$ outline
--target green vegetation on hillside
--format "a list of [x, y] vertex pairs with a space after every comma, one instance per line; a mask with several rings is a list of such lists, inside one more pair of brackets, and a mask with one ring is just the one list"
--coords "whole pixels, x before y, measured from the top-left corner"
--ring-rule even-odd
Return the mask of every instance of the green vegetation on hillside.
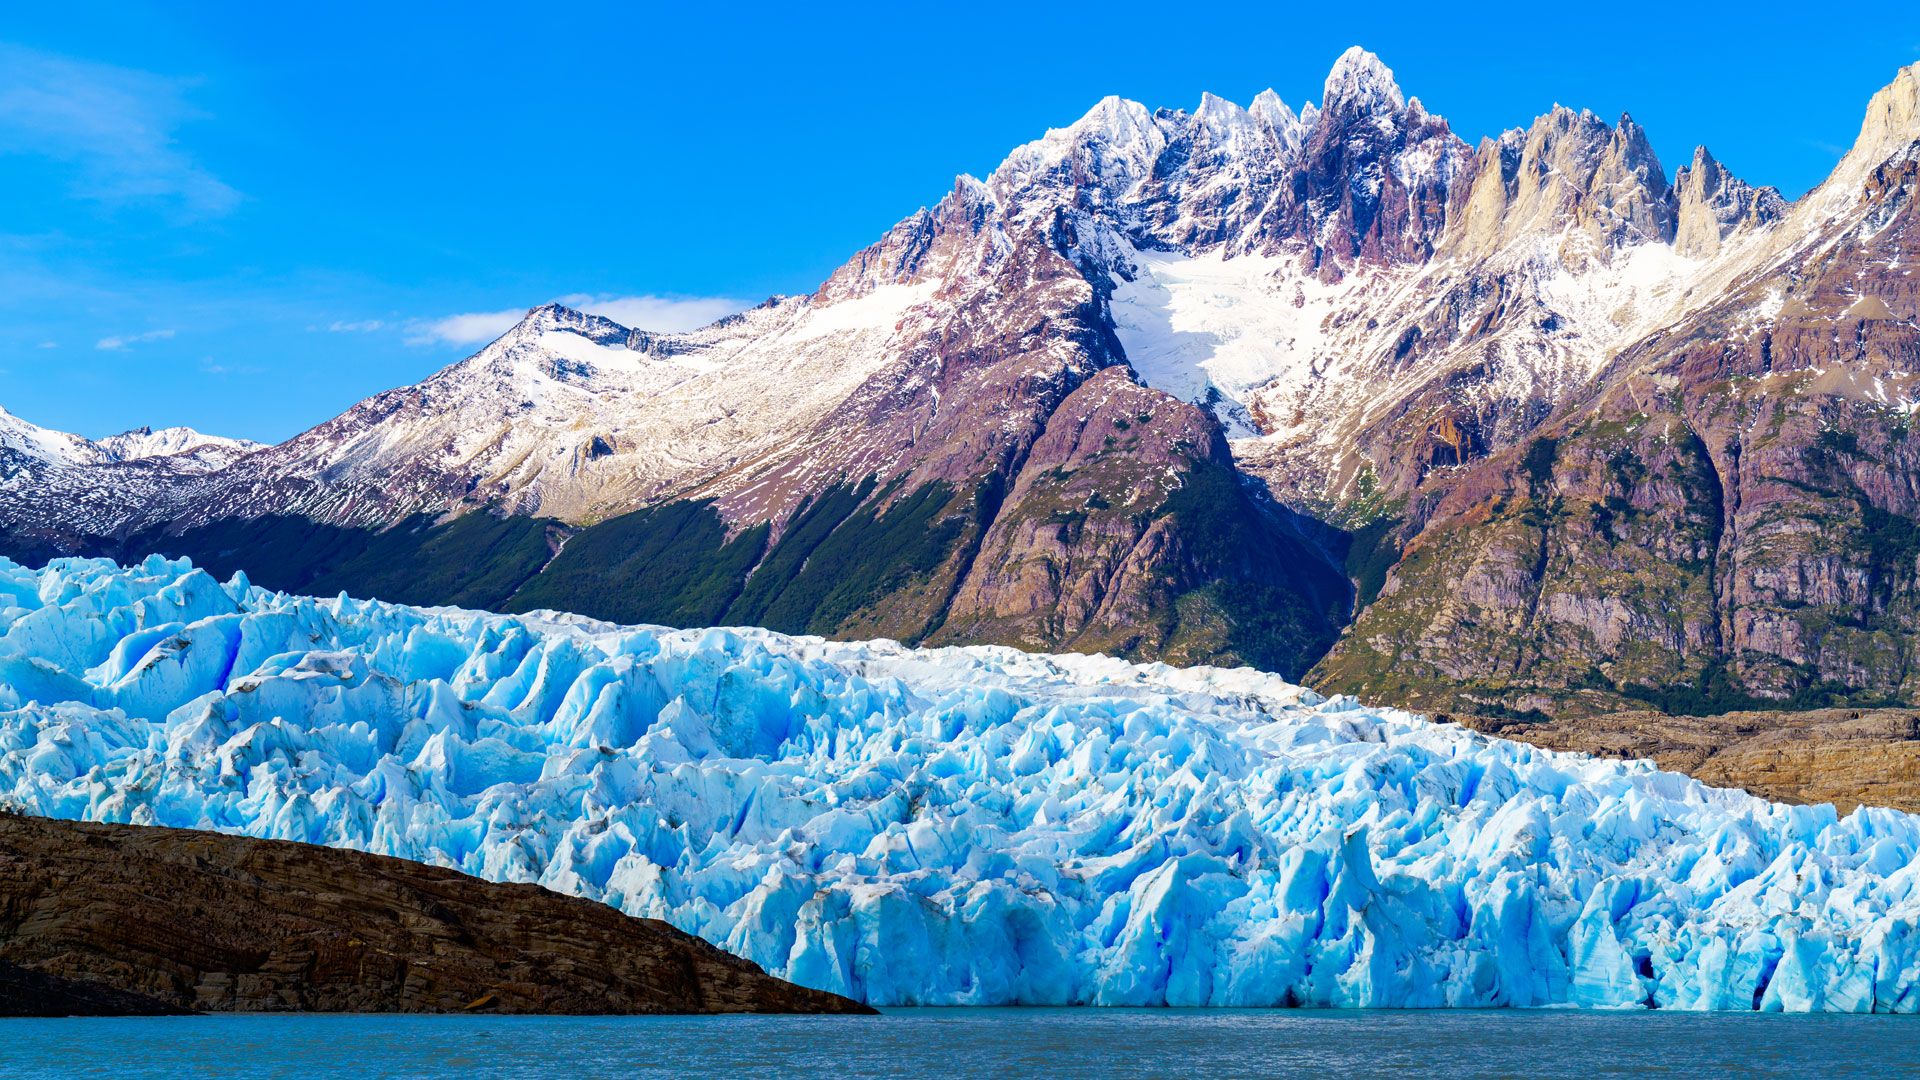
[[1342, 621], [1347, 586], [1324, 558], [1309, 550], [1301, 537], [1284, 535], [1272, 514], [1255, 505], [1233, 470], [1223, 465], [1198, 461], [1166, 500], [1164, 511], [1174, 519], [1200, 577], [1197, 590], [1228, 620], [1223, 649], [1238, 655], [1244, 662], [1296, 680], [1330, 648]]
[[409, 604], [498, 608], [551, 558], [547, 530], [559, 527], [552, 520], [475, 511], [438, 525], [427, 515], [416, 515], [384, 531], [329, 526], [291, 515], [276, 515], [244, 521], [225, 521], [172, 535], [153, 533], [132, 537], [107, 553], [133, 559], [154, 552], [187, 558], [222, 580], [243, 568], [253, 583], [276, 590], [324, 595], [341, 592]]
[[504, 610], [524, 611], [542, 608], [570, 611], [613, 622], [695, 626], [718, 625], [739, 595], [743, 581], [766, 548], [770, 527], [763, 522], [728, 539], [726, 526], [709, 501], [682, 500], [626, 514], [590, 527], [571, 537], [550, 565], [511, 597]]

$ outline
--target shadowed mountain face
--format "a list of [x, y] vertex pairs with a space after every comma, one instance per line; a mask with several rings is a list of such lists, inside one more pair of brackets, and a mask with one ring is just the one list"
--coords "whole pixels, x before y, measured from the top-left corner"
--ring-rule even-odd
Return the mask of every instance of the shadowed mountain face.
[[1110, 652], [1136, 659], [1259, 665], [1331, 690], [1492, 715], [1656, 707], [1688, 711], [1908, 700], [1920, 562], [1920, 473], [1905, 433], [1915, 400], [1916, 71], [1910, 67], [1871, 102], [1858, 144], [1825, 184], [1794, 204], [1740, 179], [1703, 148], [1669, 176], [1639, 125], [1558, 106], [1528, 125], [1469, 147], [1370, 54], [1355, 48], [1336, 61], [1318, 102], [1294, 110], [1269, 91], [1243, 107], [1208, 94], [1191, 113], [1110, 98], [895, 226], [806, 297], [782, 297], [689, 334], [654, 334], [549, 304], [473, 357], [269, 449], [158, 439], [114, 450], [7, 418], [0, 426], [0, 549], [35, 562], [59, 553], [175, 554], [279, 588], [519, 610], [549, 606], [622, 621], [753, 624], [824, 635]]
[[447, 1012], [586, 1014], [777, 1012], [870, 1013], [869, 1009], [839, 995], [797, 987], [661, 921], [630, 918], [604, 905], [529, 886], [486, 882], [449, 870], [359, 852], [185, 830], [72, 822], [0, 814], [0, 1015], [135, 1015], [201, 1011]]

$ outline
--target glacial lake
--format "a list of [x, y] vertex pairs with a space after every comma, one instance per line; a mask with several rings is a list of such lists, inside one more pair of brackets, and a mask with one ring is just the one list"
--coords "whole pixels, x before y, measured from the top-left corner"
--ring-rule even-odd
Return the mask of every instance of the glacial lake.
[[1920, 1021], [1912, 1017], [1518, 1011], [1393, 1012], [1062, 1009], [899, 1009], [878, 1017], [557, 1018], [461, 1016], [208, 1016], [176, 1018], [0, 1020], [0, 1077], [235, 1078], [596, 1078], [959, 1078], [1312, 1077], [1483, 1078], [1595, 1080], [1607, 1077], [1821, 1078], [1920, 1076]]

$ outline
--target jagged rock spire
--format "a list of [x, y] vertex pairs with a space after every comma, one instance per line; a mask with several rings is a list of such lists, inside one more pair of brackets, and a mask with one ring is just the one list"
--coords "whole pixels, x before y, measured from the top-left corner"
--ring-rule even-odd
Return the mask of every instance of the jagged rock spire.
[[1592, 112], [1557, 105], [1526, 129], [1506, 132], [1498, 142], [1484, 141], [1478, 152], [1470, 187], [1456, 187], [1456, 202], [1442, 252], [1473, 258], [1483, 257], [1523, 236], [1556, 234], [1569, 228], [1590, 236], [1602, 251], [1650, 241], [1669, 242], [1674, 232], [1674, 213], [1667, 178], [1641, 126], [1624, 113], [1617, 127], [1610, 127]]
[[1691, 164], [1678, 169], [1672, 191], [1676, 208], [1675, 251], [1684, 256], [1704, 258], [1717, 254], [1726, 241], [1741, 231], [1768, 224], [1783, 215], [1785, 203], [1773, 187], [1756, 188], [1735, 176], [1709, 153], [1705, 145], [1697, 147]]

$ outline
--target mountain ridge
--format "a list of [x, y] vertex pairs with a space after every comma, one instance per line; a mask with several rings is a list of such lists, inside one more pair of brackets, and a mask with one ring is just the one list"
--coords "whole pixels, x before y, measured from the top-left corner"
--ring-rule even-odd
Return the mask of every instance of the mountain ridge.
[[[221, 562], [271, 536], [295, 588], [388, 581], [362, 561], [408, 565], [399, 537], [473, 552], [485, 589], [453, 585], [463, 602], [508, 606], [521, 591], [592, 613], [734, 615], [785, 630], [1261, 663], [1296, 678], [1312, 663], [1324, 687], [1464, 704], [1469, 711], [1621, 707], [1637, 693], [1719, 680], [1732, 702], [1846, 692], [1905, 695], [1905, 681], [1788, 642], [1823, 629], [1736, 633], [1775, 555], [1721, 551], [1739, 511], [1684, 483], [1591, 481], [1620, 446], [1571, 472], [1576, 411], [1695, 433], [1713, 424], [1660, 398], [1713, 382], [1668, 354], [1705, 334], [1752, 334], [1767, 357], [1739, 375], [1774, 378], [1774, 338], [1826, 302], [1798, 284], [1847, 237], [1878, 238], [1845, 269], [1886, 279], [1885, 295], [1848, 295], [1837, 313], [1898, 353], [1915, 316], [1900, 268], [1920, 115], [1920, 65], [1904, 69], [1869, 105], [1858, 140], [1827, 181], [1792, 204], [1733, 175], [1702, 147], [1669, 177], [1639, 125], [1560, 107], [1471, 148], [1358, 47], [1336, 61], [1319, 102], [1294, 111], [1269, 90], [1244, 107], [1207, 94], [1191, 114], [1110, 97], [895, 225], [806, 296], [782, 297], [688, 334], [654, 334], [546, 304], [478, 353], [414, 385], [381, 393], [288, 442], [194, 474], [115, 463], [53, 468], [26, 462], [0, 482], [0, 521], [15, 552], [166, 550]], [[1664, 660], [1618, 652], [1677, 600], [1652, 578], [1669, 562], [1709, 565], [1694, 616], [1725, 631], [1660, 633]], [[1629, 508], [1710, 539], [1645, 564], [1623, 550]], [[1660, 443], [1633, 450], [1640, 467], [1690, 469], [1726, 492], [1727, 461]], [[1875, 559], [1881, 582], [1821, 617], [1859, 622], [1920, 572]], [[1892, 487], [1861, 474], [1860, 527], [1905, 512]], [[1549, 576], [1555, 550], [1626, 575], [1577, 585]], [[630, 565], [621, 550], [674, 552], [672, 580]], [[1789, 436], [1781, 453], [1826, 453], [1821, 425]], [[1861, 360], [1814, 344], [1807, 332], [1795, 360]], [[627, 564], [634, 578], [580, 562], [584, 550]], [[607, 595], [645, 583], [658, 602]]]

